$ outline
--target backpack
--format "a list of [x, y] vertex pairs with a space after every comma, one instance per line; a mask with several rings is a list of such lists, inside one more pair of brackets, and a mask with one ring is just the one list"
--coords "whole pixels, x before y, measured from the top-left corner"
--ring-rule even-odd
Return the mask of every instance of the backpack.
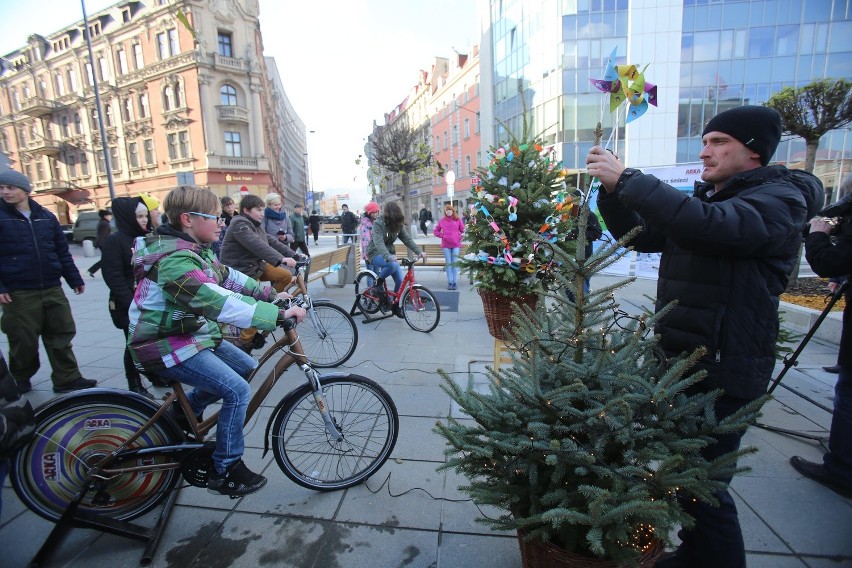
[[28, 443], [34, 437], [35, 425], [35, 417], [33, 409], [29, 401], [20, 394], [16, 381], [9, 372], [4, 358], [0, 352], [0, 459], [7, 457]]

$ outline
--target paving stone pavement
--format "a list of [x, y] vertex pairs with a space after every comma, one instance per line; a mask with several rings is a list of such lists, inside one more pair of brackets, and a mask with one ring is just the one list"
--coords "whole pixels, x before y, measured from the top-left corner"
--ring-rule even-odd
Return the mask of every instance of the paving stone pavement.
[[[418, 281], [443, 295], [457, 294], [458, 310], [443, 312], [439, 327], [430, 334], [416, 333], [397, 317], [366, 324], [356, 317], [360, 336], [357, 351], [344, 368], [377, 380], [392, 395], [401, 416], [399, 439], [390, 461], [367, 483], [341, 492], [317, 493], [293, 484], [281, 473], [271, 456], [262, 457], [263, 433], [271, 408], [302, 378], [297, 370], [290, 370], [268, 398], [257, 419], [248, 428], [245, 459], [252, 469], [261, 470], [270, 480], [261, 492], [236, 500], [210, 495], [204, 490], [187, 486], [179, 492], [177, 503], [152, 562], [152, 566], [273, 566], [307, 568], [415, 567], [448, 568], [515, 568], [521, 563], [515, 535], [495, 532], [474, 521], [481, 514], [458, 488], [465, 480], [452, 471], [435, 471], [444, 461], [444, 442], [433, 430], [435, 422], [460, 413], [440, 388], [439, 368], [461, 381], [484, 382], [484, 369], [493, 357], [493, 341], [487, 331], [479, 298], [465, 281], [456, 293], [447, 291], [445, 276], [438, 268], [417, 269]], [[752, 426], [743, 441], [760, 449], [743, 461], [753, 469], [731, 484], [739, 507], [750, 568], [767, 568], [852, 566], [852, 502], [801, 476], [787, 464], [792, 454], [818, 460], [823, 451], [818, 443]], [[86, 292], [78, 297], [66, 288], [79, 330], [73, 346], [85, 377], [97, 379], [102, 387], [124, 388], [121, 332], [112, 326], [107, 310], [107, 289], [101, 277], [86, 278]], [[144, 550], [143, 543], [86, 529], [72, 529], [45, 566], [101, 567], [137, 565]], [[1, 565], [10, 568], [26, 566], [54, 526], [28, 510], [19, 501], [7, 480], [3, 488], [0, 521]], [[812, 340], [782, 383], [830, 407], [835, 377], [823, 371], [821, 366], [835, 363], [837, 344]], [[761, 423], [820, 436], [826, 435], [831, 415], [785, 389], [777, 389], [775, 398], [766, 405]], [[626, 312], [636, 314], [654, 296], [655, 282], [640, 279], [616, 294]], [[37, 405], [54, 397], [43, 352], [44, 366], [34, 378], [30, 401]], [[314, 297], [327, 297], [349, 310], [354, 300], [353, 286], [326, 290], [319, 281], [311, 290]], [[83, 258], [81, 246], [71, 245], [82, 272], [94, 259]], [[334, 237], [322, 236], [317, 251], [334, 247]], [[616, 281], [615, 276], [593, 278], [592, 287]], [[142, 525], [153, 523], [153, 513], [137, 521]], [[0, 347], [7, 351], [6, 337], [0, 337]]]

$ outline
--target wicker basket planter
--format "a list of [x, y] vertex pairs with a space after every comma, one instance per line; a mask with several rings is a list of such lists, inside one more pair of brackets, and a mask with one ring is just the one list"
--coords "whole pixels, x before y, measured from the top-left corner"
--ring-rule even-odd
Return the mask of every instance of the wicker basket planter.
[[510, 298], [503, 296], [491, 291], [486, 290], [479, 288], [478, 292], [482, 300], [486, 322], [488, 326], [489, 332], [494, 338], [502, 340], [508, 339], [505, 329], [510, 327], [512, 314], [512, 304], [524, 304], [529, 306], [534, 309], [538, 300], [538, 294], [532, 294]]
[[[525, 541], [520, 531], [518, 537], [520, 547], [522, 564], [522, 568], [625, 568], [625, 565], [609, 560], [585, 556], [566, 551], [552, 544], [535, 540]], [[643, 568], [652, 568], [664, 551], [664, 547], [662, 541], [656, 541], [652, 547], [639, 558], [638, 567]]]

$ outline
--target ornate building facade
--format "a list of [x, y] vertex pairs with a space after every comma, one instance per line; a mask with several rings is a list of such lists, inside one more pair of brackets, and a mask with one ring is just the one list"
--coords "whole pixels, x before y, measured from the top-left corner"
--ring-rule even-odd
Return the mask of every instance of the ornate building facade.
[[[281, 166], [285, 159], [276, 135], [263, 125], [282, 121], [269, 115], [277, 112], [262, 53], [257, 0], [156, 0], [144, 3], [130, 0], [89, 15], [88, 24], [94, 58], [90, 60], [82, 20], [46, 36], [30, 35], [26, 45], [4, 56], [0, 73], [0, 151], [33, 182], [35, 199], [57, 213], [63, 223], [72, 221], [78, 207], [107, 207], [110, 197], [104, 147], [112, 170], [115, 196], [132, 196], [147, 193], [160, 198], [181, 182], [212, 188], [219, 196], [249, 192], [261, 195], [282, 189]], [[94, 84], [98, 84], [106, 141], [101, 141]]]

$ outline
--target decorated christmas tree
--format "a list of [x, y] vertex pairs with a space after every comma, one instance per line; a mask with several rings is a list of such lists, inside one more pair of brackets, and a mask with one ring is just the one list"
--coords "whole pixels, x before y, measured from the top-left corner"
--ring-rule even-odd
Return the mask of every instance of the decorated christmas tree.
[[[755, 418], [762, 399], [727, 419], [716, 421], [712, 403], [721, 393], [689, 394], [689, 387], [702, 379], [703, 373], [690, 370], [703, 353], [699, 351], [667, 360], [650, 330], [664, 314], [631, 316], [620, 310], [613, 294], [630, 279], [583, 294], [583, 276], [596, 273], [625, 254], [624, 241], [607, 245], [587, 259], [583, 258], [583, 232], [589, 213], [587, 198], [580, 207], [578, 258], [571, 258], [558, 247], [553, 248], [559, 271], [556, 279], [573, 289], [575, 301], [568, 301], [563, 289], [543, 292], [536, 309], [516, 307], [510, 334], [513, 365], [489, 371], [488, 392], [476, 391], [472, 382], [464, 388], [443, 372], [443, 388], [468, 416], [435, 426], [448, 442], [446, 468], [455, 468], [470, 480], [463, 488], [477, 504], [499, 507], [506, 515], [482, 520], [496, 529], [518, 530], [526, 543], [541, 541], [575, 553], [630, 563], [659, 549], [675, 526], [693, 524], [678, 503], [677, 496], [713, 503], [713, 492], [722, 486], [717, 480], [733, 472], [735, 460], [749, 449], [708, 462], [699, 454], [715, 434], [743, 429]], [[485, 245], [487, 232], [477, 231], [477, 238]], [[535, 214], [534, 204], [528, 203], [528, 212]], [[504, 172], [507, 166], [501, 165], [494, 175]]]
[[514, 138], [498, 147], [492, 147], [489, 152], [490, 164], [477, 170], [480, 182], [469, 201], [470, 219], [465, 230], [469, 254], [459, 261], [462, 271], [470, 273], [477, 288], [495, 293], [504, 297], [515, 298], [535, 293], [552, 272], [552, 248], [573, 249], [573, 245], [565, 238], [574, 225], [570, 214], [573, 199], [565, 183], [567, 171], [553, 156], [553, 148], [545, 148], [540, 141], [528, 135], [526, 124], [521, 139]]

